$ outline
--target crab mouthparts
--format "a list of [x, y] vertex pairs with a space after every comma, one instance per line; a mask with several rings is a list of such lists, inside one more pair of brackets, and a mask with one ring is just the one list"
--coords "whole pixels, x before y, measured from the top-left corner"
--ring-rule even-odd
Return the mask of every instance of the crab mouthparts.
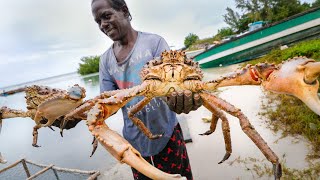
[[175, 92], [175, 88], [174, 87], [170, 87], [168, 91], [168, 93], [172, 94], [170, 93]]

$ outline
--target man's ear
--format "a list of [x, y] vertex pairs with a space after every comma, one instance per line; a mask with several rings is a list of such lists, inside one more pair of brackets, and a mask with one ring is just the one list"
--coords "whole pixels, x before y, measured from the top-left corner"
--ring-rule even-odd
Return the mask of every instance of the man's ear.
[[122, 8], [122, 12], [123, 12], [125, 17], [127, 17], [130, 21], [132, 19], [131, 15], [127, 6], [123, 6]]

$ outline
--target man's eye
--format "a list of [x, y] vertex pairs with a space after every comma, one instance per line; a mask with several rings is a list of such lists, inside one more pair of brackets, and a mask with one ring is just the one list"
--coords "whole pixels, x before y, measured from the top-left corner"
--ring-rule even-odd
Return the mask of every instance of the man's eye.
[[104, 20], [110, 20], [111, 16], [110, 14], [103, 14], [102, 17]]
[[101, 20], [99, 19], [95, 19], [95, 22], [98, 24], [102, 23], [101, 22]]

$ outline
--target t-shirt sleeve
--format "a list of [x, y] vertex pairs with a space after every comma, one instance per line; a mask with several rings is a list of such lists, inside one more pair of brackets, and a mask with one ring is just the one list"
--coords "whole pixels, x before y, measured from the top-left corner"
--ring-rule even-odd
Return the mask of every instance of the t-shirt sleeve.
[[107, 59], [104, 59], [104, 56], [102, 56], [100, 57], [99, 68], [99, 75], [100, 93], [101, 93], [105, 91], [115, 90], [118, 89], [116, 83], [114, 82], [114, 78], [110, 75], [106, 66], [106, 63], [103, 62]]
[[156, 53], [155, 51], [154, 57], [160, 57], [162, 52], [165, 50], [170, 50], [170, 49], [167, 43], [164, 38], [161, 37], [159, 41], [158, 45], [156, 49]]

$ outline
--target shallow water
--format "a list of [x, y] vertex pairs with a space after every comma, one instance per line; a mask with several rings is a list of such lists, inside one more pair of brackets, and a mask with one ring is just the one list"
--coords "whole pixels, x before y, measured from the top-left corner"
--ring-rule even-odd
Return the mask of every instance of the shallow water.
[[[48, 128], [43, 128], [39, 130], [39, 137], [38, 144], [43, 147], [37, 148], [31, 147], [32, 139], [32, 129], [35, 123], [27, 118], [14, 118], [12, 119], [5, 119], [0, 137], [0, 151], [8, 161], [7, 165], [12, 163], [21, 158], [26, 158], [42, 164], [54, 164], [61, 167], [82, 169], [87, 170], [97, 169], [103, 171], [110, 169], [116, 164], [116, 160], [100, 146], [94, 156], [90, 158], [92, 148], [91, 144], [92, 138], [84, 122], [80, 122], [74, 129], [64, 131], [64, 138], [60, 137], [59, 131], [56, 127], [54, 132]], [[233, 152], [229, 160], [220, 165], [217, 164], [222, 158], [225, 152], [223, 138], [220, 123], [218, 124], [216, 132], [209, 136], [200, 136], [197, 134], [205, 132], [211, 124], [202, 122], [201, 117], [211, 117], [211, 113], [202, 106], [198, 110], [182, 116], [188, 120], [189, 129], [193, 142], [187, 144], [188, 151], [195, 180], [196, 179], [204, 180], [217, 179], [257, 179], [247, 169], [246, 165], [234, 163], [232, 166], [228, 164], [239, 157], [244, 158], [250, 157], [260, 159], [266, 159], [255, 145], [245, 134], [241, 129], [238, 119], [231, 116], [227, 115], [230, 124]], [[308, 144], [301, 137], [297, 143], [296, 138], [290, 137], [284, 138], [279, 140], [282, 134], [272, 132], [267, 126], [264, 119], [257, 115], [261, 109], [261, 101], [264, 97], [262, 89], [258, 86], [238, 86], [234, 87], [220, 88], [219, 96], [242, 110], [256, 129], [276, 154], [280, 157], [285, 154], [287, 167], [300, 169], [307, 167], [307, 163], [304, 159], [309, 150]], [[87, 99], [96, 96], [99, 92], [98, 79], [97, 75], [92, 75], [84, 78], [77, 76], [70, 76], [49, 82], [43, 81], [37, 83], [53, 87], [66, 89], [70, 86], [76, 83], [86, 88], [87, 94]], [[24, 93], [20, 93], [6, 97], [0, 97], [0, 106], [6, 105], [11, 108], [25, 109]], [[205, 69], [204, 72], [205, 80], [214, 79], [223, 75], [236, 69], [240, 65], [231, 65], [233, 66]], [[113, 129], [120, 133], [123, 125], [121, 112], [120, 111], [106, 122]], [[117, 179], [109, 176], [104, 179]], [[272, 179], [272, 177], [264, 177], [261, 179]], [[0, 165], [1, 170], [6, 165]], [[266, 162], [271, 168], [271, 163]]]

